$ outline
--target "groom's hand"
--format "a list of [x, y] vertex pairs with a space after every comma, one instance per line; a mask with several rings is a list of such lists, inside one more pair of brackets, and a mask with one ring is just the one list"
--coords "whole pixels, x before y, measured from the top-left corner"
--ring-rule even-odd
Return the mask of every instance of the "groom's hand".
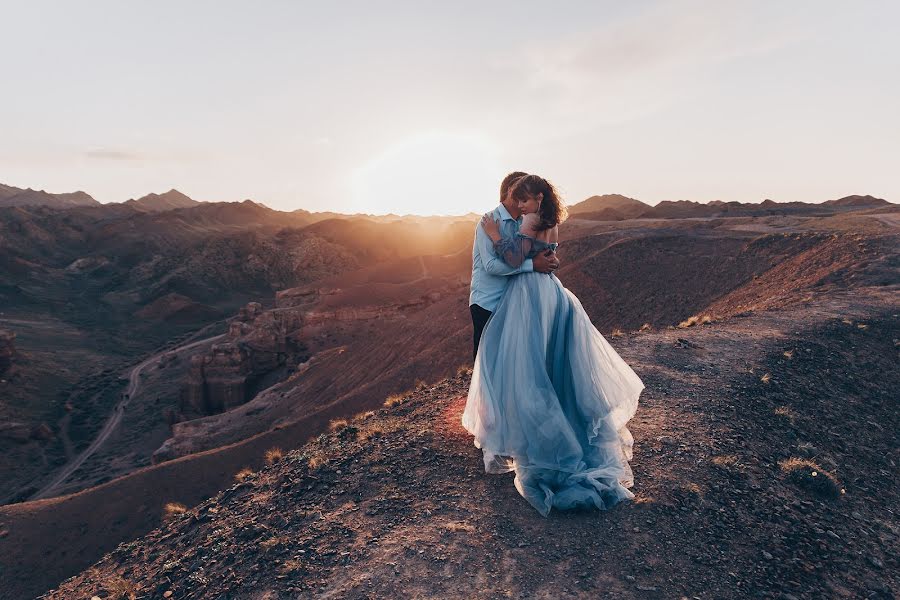
[[545, 252], [537, 255], [533, 259], [533, 267], [534, 271], [548, 274], [559, 268], [559, 261], [556, 255], [550, 249]]

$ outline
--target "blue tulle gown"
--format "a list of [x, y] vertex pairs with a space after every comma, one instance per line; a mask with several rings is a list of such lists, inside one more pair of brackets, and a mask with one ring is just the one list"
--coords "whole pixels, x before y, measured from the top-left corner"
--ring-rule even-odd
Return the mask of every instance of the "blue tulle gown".
[[[482, 451], [486, 473], [515, 472], [515, 488], [544, 517], [554, 508], [562, 510], [580, 507], [607, 509], [634, 496], [628, 488], [634, 484], [629, 463], [633, 439], [626, 425], [636, 411], [639, 396], [645, 385], [594, 326], [579, 301], [555, 276], [533, 272], [512, 276], [505, 294], [483, 330], [462, 423]], [[519, 233], [515, 239], [503, 238], [494, 247], [511, 267], [555, 245]]]

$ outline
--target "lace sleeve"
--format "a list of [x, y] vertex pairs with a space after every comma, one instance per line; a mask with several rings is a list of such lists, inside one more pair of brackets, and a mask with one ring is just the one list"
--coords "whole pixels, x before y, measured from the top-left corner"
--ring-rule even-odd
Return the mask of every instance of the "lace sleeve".
[[527, 258], [532, 249], [534, 240], [530, 237], [518, 233], [515, 237], [509, 238], [502, 238], [493, 244], [495, 253], [507, 264], [512, 267], [519, 267]]

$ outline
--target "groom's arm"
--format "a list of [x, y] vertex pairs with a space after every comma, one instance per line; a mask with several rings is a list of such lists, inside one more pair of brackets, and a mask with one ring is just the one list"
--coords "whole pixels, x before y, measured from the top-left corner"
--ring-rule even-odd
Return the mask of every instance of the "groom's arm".
[[495, 253], [492, 240], [490, 238], [481, 226], [477, 226], [475, 239], [475, 243], [478, 248], [486, 272], [498, 276], [508, 276], [533, 271], [533, 261], [527, 258], [518, 268], [512, 268], [500, 258]]

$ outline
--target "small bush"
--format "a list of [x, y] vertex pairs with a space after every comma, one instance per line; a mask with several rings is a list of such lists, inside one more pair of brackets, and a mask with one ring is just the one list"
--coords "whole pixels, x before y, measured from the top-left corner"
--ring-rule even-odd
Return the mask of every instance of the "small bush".
[[614, 328], [611, 333], [611, 337], [620, 337], [624, 336], [624, 332], [620, 329], [618, 328]]
[[277, 447], [273, 447], [266, 451], [264, 458], [267, 465], [272, 465], [279, 461], [283, 458], [284, 454], [283, 450]]
[[768, 384], [770, 381], [772, 377], [769, 373], [766, 373], [760, 378], [762, 382]]
[[363, 426], [357, 430], [356, 435], [357, 440], [361, 442], [367, 441], [373, 438], [378, 438], [386, 432], [384, 427], [377, 423], [371, 423]]
[[725, 469], [736, 467], [738, 464], [738, 458], [734, 455], [720, 455], [712, 458], [712, 463], [716, 466]]
[[699, 317], [695, 315], [690, 317], [686, 320], [679, 323], [678, 328], [687, 328], [695, 325], [699, 322]]
[[273, 537], [259, 543], [259, 547], [264, 552], [270, 551], [282, 543], [282, 539], [277, 537]]
[[235, 474], [234, 479], [237, 483], [241, 483], [253, 475], [253, 471], [249, 467], [245, 467], [239, 471]]
[[384, 405], [386, 407], [391, 407], [399, 405], [403, 403], [405, 399], [403, 395], [395, 394], [390, 396], [385, 400]]
[[649, 323], [645, 323], [641, 326], [639, 331], [644, 332], [648, 332], [652, 330], [652, 325]]
[[822, 497], [836, 498], [846, 492], [840, 485], [834, 475], [823, 469], [816, 463], [809, 460], [797, 458], [791, 458], [778, 464], [788, 481]]
[[777, 416], [787, 420], [792, 424], [794, 424], [796, 419], [796, 415], [793, 410], [789, 407], [783, 406], [775, 408], [773, 412]]
[[349, 423], [346, 419], [341, 418], [332, 420], [329, 424], [329, 431], [335, 432], [347, 427]]
[[303, 568], [303, 565], [301, 561], [294, 559], [290, 559], [285, 561], [281, 564], [280, 569], [283, 574], [288, 574], [292, 572], [297, 571]]
[[166, 521], [174, 519], [187, 512], [187, 507], [183, 504], [174, 502], [170, 502], [165, 505], [163, 511], [163, 516]]
[[108, 594], [107, 598], [114, 600], [136, 600], [136, 594], [134, 590], [134, 585], [129, 582], [121, 576], [116, 575], [103, 582], [103, 587]]

